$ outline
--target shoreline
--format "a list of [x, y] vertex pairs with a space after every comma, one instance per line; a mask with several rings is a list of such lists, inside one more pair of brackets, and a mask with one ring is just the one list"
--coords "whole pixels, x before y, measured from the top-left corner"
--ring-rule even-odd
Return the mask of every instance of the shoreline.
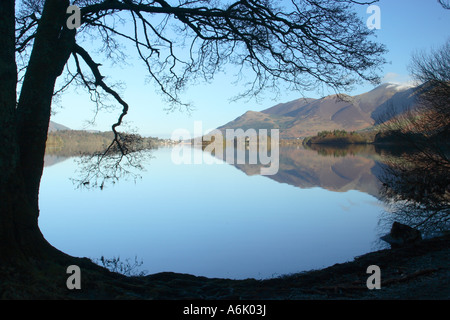
[[[82, 290], [68, 290], [65, 285], [68, 275], [61, 272], [61, 268], [50, 262], [41, 263], [35, 272], [24, 275], [7, 267], [0, 268], [0, 298], [8, 300], [34, 299], [67, 300], [227, 300], [403, 300], [407, 299], [418, 300], [450, 300], [450, 234], [440, 237], [423, 240], [418, 243], [399, 248], [384, 249], [359, 256], [352, 261], [334, 265], [323, 269], [314, 270], [263, 280], [248, 279], [238, 280], [212, 278], [169, 272], [136, 277], [126, 277], [93, 264], [87, 257], [78, 260], [86, 265], [82, 267]], [[367, 268], [371, 265], [378, 265], [381, 271], [381, 289], [369, 290], [367, 286], [368, 273]]]

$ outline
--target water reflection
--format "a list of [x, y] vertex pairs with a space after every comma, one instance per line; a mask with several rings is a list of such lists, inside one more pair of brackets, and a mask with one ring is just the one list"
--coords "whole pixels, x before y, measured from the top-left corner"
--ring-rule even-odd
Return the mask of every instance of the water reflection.
[[[410, 149], [395, 147], [367, 145], [347, 145], [339, 146], [314, 145], [306, 147], [302, 146], [284, 147], [280, 148], [279, 171], [274, 175], [265, 176], [278, 182], [304, 189], [319, 187], [330, 191], [343, 193], [354, 190], [366, 193], [384, 202], [389, 211], [394, 214], [386, 215], [385, 230], [395, 220], [411, 226], [419, 228], [426, 233], [433, 234], [432, 230], [440, 232], [449, 228], [449, 168], [442, 165], [442, 161], [430, 161], [430, 154], [426, 158], [418, 152], [414, 152]], [[51, 166], [75, 156], [79, 167], [77, 171], [85, 175], [91, 171], [80, 165], [84, 160], [78, 158], [79, 151], [69, 154], [62, 154], [56, 149], [48, 149], [45, 158], [45, 166]], [[249, 176], [260, 175], [262, 165], [254, 164], [235, 164], [239, 161], [234, 161], [234, 166]], [[245, 155], [247, 159], [251, 157], [252, 148], [247, 148]], [[141, 156], [140, 162], [151, 157], [148, 152]], [[109, 167], [105, 164], [102, 174], [107, 175]], [[126, 171], [122, 178], [126, 179]]]
[[[154, 151], [139, 183], [122, 182], [103, 190], [76, 190], [70, 181], [77, 169], [76, 157], [63, 162], [64, 157], [47, 152], [41, 191], [41, 207], [40, 226], [50, 243], [70, 254], [98, 259], [102, 256], [109, 258], [119, 256], [123, 259], [137, 257], [145, 262], [143, 268], [151, 273], [170, 271], [213, 277], [242, 278], [263, 278], [324, 267], [350, 260], [357, 256], [380, 248], [379, 237], [389, 231], [392, 220], [400, 219], [399, 215], [384, 212], [393, 201], [384, 191], [388, 184], [386, 178], [390, 162], [386, 161], [392, 153], [369, 146], [356, 146], [347, 149], [318, 147], [307, 149], [300, 146], [280, 148], [279, 172], [272, 176], [260, 176], [260, 165], [175, 165], [171, 160], [171, 148], [163, 148]], [[192, 150], [194, 154], [203, 150]]]
[[[410, 148], [406, 146], [370, 145], [347, 145], [339, 146], [313, 145], [309, 147], [284, 148], [280, 155], [280, 168], [278, 174], [268, 177], [281, 183], [286, 183], [301, 188], [309, 188], [318, 187], [337, 192], [345, 192], [351, 190], [357, 190], [372, 195], [382, 201], [386, 208], [386, 212], [380, 220], [380, 230], [389, 230], [390, 226], [396, 221], [417, 229], [426, 237], [436, 236], [448, 231], [450, 226], [450, 171], [448, 154], [438, 153]], [[258, 173], [258, 166], [246, 165], [235, 165], [250, 176]]]
[[[357, 190], [378, 197], [381, 184], [377, 176], [381, 169], [380, 162], [380, 156], [370, 144], [365, 146], [352, 146], [345, 148], [318, 146], [306, 149], [302, 146], [294, 147], [286, 147], [280, 149], [280, 164], [278, 173], [267, 177], [281, 183], [286, 183], [301, 188], [312, 188], [317, 187], [336, 192], [346, 192], [352, 190]], [[243, 171], [248, 175], [255, 175], [259, 173], [260, 165], [242, 165], [234, 164], [237, 168]]]
[[[266, 176], [280, 183], [284, 183], [304, 189], [317, 187], [336, 192], [346, 192], [354, 189], [379, 198], [381, 185], [380, 178], [385, 170], [381, 151], [376, 149], [373, 145], [352, 145], [344, 147], [320, 146], [305, 147], [301, 146], [280, 148], [280, 166], [277, 174]], [[60, 155], [49, 150], [45, 156], [45, 166], [51, 166], [74, 156], [80, 165], [79, 153]], [[234, 166], [249, 176], [260, 175], [262, 165], [256, 164], [237, 164], [238, 161], [234, 161]], [[149, 159], [148, 153], [142, 159]], [[80, 168], [79, 172], [84, 173], [84, 168]], [[246, 158], [250, 157], [248, 148]]]
[[64, 161], [70, 158], [70, 156], [64, 156], [58, 155], [53, 153], [47, 149], [47, 151], [44, 158], [44, 167], [48, 167], [59, 163]]
[[[93, 259], [118, 257], [132, 259], [136, 256], [144, 261], [142, 268], [150, 273], [170, 271], [213, 277], [240, 278], [264, 278], [329, 266], [333, 264], [347, 261], [374, 249], [378, 236], [377, 224], [381, 209], [373, 195], [350, 189], [351, 180], [340, 178], [339, 183], [328, 183], [325, 170], [321, 177], [318, 163], [316, 171], [298, 167], [303, 160], [295, 157], [310, 156], [308, 163], [322, 160], [342, 175], [352, 175], [338, 166], [344, 158], [326, 158], [311, 150], [287, 150], [281, 152], [283, 159], [289, 160], [288, 153], [295, 161], [287, 170], [309, 171], [313, 179], [306, 179], [307, 190], [260, 175], [249, 176], [229, 164], [175, 165], [171, 160], [171, 149], [162, 148], [152, 152], [153, 156], [138, 182], [124, 181], [102, 189], [75, 189], [71, 179], [78, 168], [74, 158], [46, 167], [41, 186], [40, 202], [41, 212], [39, 223], [42, 231], [49, 242], [63, 251], [76, 256], [85, 256]], [[371, 160], [349, 159], [363, 168], [360, 172], [370, 172]], [[337, 193], [318, 186], [325, 183], [331, 188], [351, 190]], [[290, 176], [280, 170], [278, 178]], [[357, 181], [367, 181], [356, 177], [364, 174], [352, 176]], [[197, 157], [201, 150], [192, 150]], [[367, 185], [364, 190], [371, 190]]]
[[381, 198], [387, 205], [391, 214], [386, 216], [387, 223], [392, 223], [393, 220], [397, 221], [420, 230], [425, 237], [432, 237], [449, 231], [450, 223], [450, 169], [448, 160], [443, 162], [443, 158], [433, 153], [424, 154], [422, 151], [417, 150], [414, 152], [403, 153], [400, 157], [387, 157], [384, 162], [382, 173], [380, 177], [382, 184], [380, 191]]

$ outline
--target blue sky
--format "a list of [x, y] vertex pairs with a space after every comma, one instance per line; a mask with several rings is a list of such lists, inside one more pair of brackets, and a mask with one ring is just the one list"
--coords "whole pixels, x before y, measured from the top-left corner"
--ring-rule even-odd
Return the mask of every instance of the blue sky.
[[[156, 136], [168, 138], [174, 130], [181, 128], [193, 131], [194, 121], [202, 121], [204, 131], [218, 127], [236, 118], [249, 110], [260, 111], [282, 102], [287, 102], [302, 97], [299, 92], [286, 92], [276, 100], [268, 94], [261, 96], [259, 100], [230, 102], [229, 99], [241, 92], [243, 88], [235, 84], [233, 74], [219, 74], [212, 83], [189, 86], [183, 96], [186, 102], [191, 102], [194, 108], [189, 114], [184, 110], [166, 111], [167, 105], [154, 88], [146, 82], [146, 73], [141, 63], [131, 57], [118, 66], [105, 63], [100, 70], [107, 76], [106, 80], [121, 81], [124, 85], [120, 93], [130, 106], [130, 111], [126, 118], [126, 129], [135, 130], [144, 136]], [[425, 50], [442, 45], [450, 36], [450, 10], [444, 10], [436, 0], [382, 0], [377, 3], [381, 10], [381, 29], [376, 31], [376, 40], [386, 45], [389, 51], [386, 57], [387, 62], [381, 74], [385, 82], [405, 83], [409, 81], [408, 65], [412, 53], [417, 50]], [[101, 111], [96, 117], [95, 125], [86, 123], [93, 119], [95, 107], [82, 89], [67, 91], [53, 108], [54, 114], [51, 120], [75, 129], [87, 129], [108, 131], [120, 113], [120, 107], [110, 110]], [[365, 84], [348, 93], [352, 95], [365, 92], [373, 88], [370, 84]], [[371, 15], [366, 13], [367, 6], [361, 6], [358, 10], [365, 22]], [[321, 98], [317, 92], [304, 93], [309, 97]]]

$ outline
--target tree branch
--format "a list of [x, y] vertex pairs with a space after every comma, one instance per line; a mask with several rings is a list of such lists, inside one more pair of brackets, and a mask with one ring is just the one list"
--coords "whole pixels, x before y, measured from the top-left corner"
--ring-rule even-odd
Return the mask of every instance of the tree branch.
[[95, 86], [100, 86], [104, 91], [113, 96], [118, 103], [122, 105], [123, 108], [117, 122], [112, 125], [112, 130], [114, 133], [114, 140], [105, 152], [105, 155], [116, 142], [117, 146], [122, 154], [125, 155], [129, 153], [129, 151], [121, 142], [121, 137], [116, 128], [121, 125], [124, 118], [128, 112], [129, 108], [128, 104], [122, 99], [118, 93], [107, 85], [105, 83], [103, 80], [105, 78], [101, 74], [99, 70], [99, 64], [94, 61], [86, 50], [77, 44], [75, 44], [73, 52], [74, 54], [78, 54], [85, 62], [89, 67], [95, 79]]

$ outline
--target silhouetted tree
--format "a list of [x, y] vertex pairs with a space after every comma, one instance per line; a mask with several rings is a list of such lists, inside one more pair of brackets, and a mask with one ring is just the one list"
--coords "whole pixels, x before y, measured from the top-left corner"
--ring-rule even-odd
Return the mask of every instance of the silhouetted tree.
[[416, 106], [411, 110], [409, 110], [396, 116], [385, 115], [384, 119], [390, 119], [383, 124], [383, 130], [391, 133], [391, 136], [402, 142], [404, 146], [414, 149], [414, 161], [427, 162], [437, 167], [449, 168], [450, 164], [449, 153], [450, 129], [450, 38], [443, 46], [430, 52], [419, 52], [414, 54], [410, 66], [411, 74], [418, 84], [418, 88], [415, 91]]
[[[102, 103], [102, 96], [110, 96], [123, 108], [118, 121], [112, 125], [114, 139], [108, 149], [116, 151], [125, 156], [130, 151], [124, 142], [127, 138], [117, 130], [130, 107], [102, 74], [100, 65], [92, 54], [83, 45], [82, 38], [91, 36], [107, 58], [121, 62], [121, 41], [129, 41], [143, 62], [151, 77], [173, 107], [185, 105], [179, 96], [181, 90], [200, 77], [208, 81], [227, 64], [249, 69], [255, 75], [243, 95], [256, 95], [266, 88], [277, 88], [279, 83], [284, 81], [293, 89], [305, 90], [322, 83], [340, 91], [362, 80], [378, 82], [377, 69], [383, 62], [384, 47], [369, 40], [372, 32], [353, 10], [353, 5], [374, 3], [348, 0], [293, 0], [284, 7], [272, 0], [248, 0], [230, 1], [223, 4], [208, 0], [75, 0], [71, 2], [81, 9], [81, 27], [71, 30], [67, 26], [69, 0], [21, 0], [1, 0], [0, 5], [0, 32], [2, 39], [0, 50], [0, 133], [2, 146], [0, 153], [0, 255], [2, 262], [14, 259], [57, 257], [62, 255], [46, 242], [38, 228], [38, 196], [53, 95], [76, 83], [84, 86], [98, 105]], [[59, 88], [55, 88], [56, 81], [62, 74], [67, 81]], [[132, 28], [119, 28], [125, 20]]]
[[450, 39], [443, 46], [428, 53], [422, 52], [414, 54], [411, 65], [411, 73], [421, 86], [418, 95], [417, 108], [391, 120], [386, 126], [393, 134], [397, 141], [401, 141], [403, 147], [409, 148], [411, 152], [405, 152], [402, 157], [388, 161], [383, 179], [384, 185], [383, 192], [385, 199], [392, 207], [392, 211], [412, 226], [420, 227], [428, 232], [447, 230], [450, 226], [450, 139]]
[[446, 9], [450, 9], [450, 1], [448, 0], [438, 0], [438, 1], [442, 6], [442, 7]]

